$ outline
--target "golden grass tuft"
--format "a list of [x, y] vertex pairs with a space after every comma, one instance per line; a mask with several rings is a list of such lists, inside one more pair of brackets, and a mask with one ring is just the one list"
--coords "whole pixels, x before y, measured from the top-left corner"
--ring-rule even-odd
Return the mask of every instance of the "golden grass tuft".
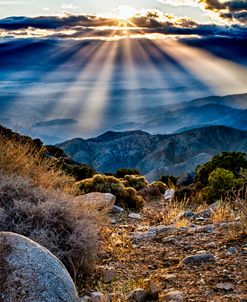
[[51, 158], [44, 158], [42, 150], [38, 151], [27, 143], [21, 144], [13, 140], [10, 140], [0, 135], [0, 171], [6, 175], [13, 176], [21, 176], [30, 179], [35, 186], [40, 186], [46, 189], [51, 189], [60, 190], [67, 193], [71, 193], [74, 181], [72, 177], [66, 175], [56, 167], [56, 160]]

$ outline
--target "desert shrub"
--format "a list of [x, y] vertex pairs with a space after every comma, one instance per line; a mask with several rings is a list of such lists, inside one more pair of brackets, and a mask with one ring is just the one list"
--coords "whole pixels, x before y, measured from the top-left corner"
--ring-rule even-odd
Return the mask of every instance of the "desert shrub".
[[165, 192], [168, 188], [163, 182], [159, 181], [155, 181], [150, 184], [149, 184], [141, 190], [139, 192], [143, 197], [146, 201], [150, 201], [161, 197]]
[[[5, 174], [10, 175], [14, 175], [26, 177], [30, 179], [34, 185], [43, 187], [49, 189], [58, 189], [63, 191], [70, 192], [72, 186], [74, 182], [74, 178], [70, 177], [61, 171], [57, 166], [57, 161], [56, 159], [44, 157], [44, 150], [37, 147], [34, 147], [32, 143], [26, 142], [25, 143], [21, 142], [21, 143], [16, 139], [10, 139], [0, 134], [0, 170]], [[23, 140], [23, 137], [20, 138]]]
[[145, 177], [136, 175], [125, 175], [124, 180], [125, 186], [127, 187], [131, 187], [138, 191], [148, 186], [148, 183]]
[[236, 189], [238, 185], [238, 181], [236, 181], [235, 177], [233, 172], [222, 168], [218, 168], [211, 172], [208, 178], [208, 185], [204, 190], [204, 195], [207, 201], [212, 202], [225, 199], [231, 190], [235, 190]]
[[230, 171], [234, 174], [235, 177], [238, 177], [241, 169], [247, 169], [247, 160], [246, 155], [245, 153], [237, 152], [224, 152], [222, 153], [214, 156], [211, 161], [208, 162], [203, 165], [197, 167], [196, 170], [196, 175], [195, 179], [196, 181], [201, 183], [203, 187], [204, 186], [208, 186], [207, 185], [209, 181], [209, 176], [215, 169], [220, 168]]
[[117, 170], [115, 174], [117, 178], [123, 178], [127, 175], [139, 175], [140, 177], [140, 173], [137, 169], [125, 168], [121, 168]]
[[177, 189], [175, 192], [174, 196], [175, 200], [179, 201], [183, 201], [187, 200], [188, 201], [194, 196], [196, 191], [194, 186], [192, 185], [188, 186], [185, 186]]
[[116, 196], [116, 200], [117, 204], [125, 207], [139, 209], [142, 207], [143, 203], [142, 197], [138, 195], [135, 189], [133, 188], [126, 187], [124, 182], [112, 176], [109, 176], [98, 174], [91, 177], [93, 178], [86, 179], [78, 183], [77, 185], [82, 193], [100, 192], [105, 193], [110, 193]]
[[96, 173], [96, 170], [89, 166], [85, 164], [73, 163], [67, 162], [63, 162], [61, 165], [61, 169], [67, 174], [68, 174], [72, 176], [78, 181], [89, 178], [93, 177]]
[[46, 145], [45, 148], [47, 153], [51, 156], [58, 158], [63, 158], [67, 157], [63, 150], [60, 148], [56, 146], [52, 145]]
[[164, 183], [169, 187], [175, 187], [177, 182], [178, 177], [177, 177], [170, 175], [163, 175], [160, 179], [160, 181]]
[[159, 190], [161, 194], [164, 194], [168, 188], [168, 186], [164, 183], [161, 181], [155, 181], [151, 183], [151, 186], [156, 186]]
[[21, 234], [37, 242], [47, 248], [63, 262], [74, 279], [80, 275], [83, 275], [91, 271], [94, 266], [99, 246], [98, 243], [98, 232], [100, 220], [98, 218], [98, 213], [92, 209], [74, 207], [73, 198], [61, 193], [53, 191], [47, 191], [42, 188], [36, 188], [26, 178], [20, 177], [4, 176], [0, 173], [0, 231], [8, 231]]

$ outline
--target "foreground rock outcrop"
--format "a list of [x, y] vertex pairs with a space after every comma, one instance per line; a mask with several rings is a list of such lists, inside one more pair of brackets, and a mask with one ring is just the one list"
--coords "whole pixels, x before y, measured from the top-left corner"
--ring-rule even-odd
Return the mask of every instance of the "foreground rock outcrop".
[[42, 302], [46, 301], [53, 302], [78, 302], [79, 300], [77, 292], [73, 282], [69, 274], [63, 264], [45, 248], [25, 237], [17, 234], [6, 232], [0, 232], [0, 302]]

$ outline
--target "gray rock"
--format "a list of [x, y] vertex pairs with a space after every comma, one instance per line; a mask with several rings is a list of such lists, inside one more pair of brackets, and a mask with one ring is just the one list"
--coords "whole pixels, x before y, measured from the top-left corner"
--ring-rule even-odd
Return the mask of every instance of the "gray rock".
[[192, 211], [185, 211], [181, 213], [176, 217], [175, 221], [176, 220], [177, 221], [182, 219], [185, 218], [191, 220], [199, 218], [199, 215], [195, 213]]
[[148, 231], [144, 232], [137, 232], [132, 234], [131, 238], [135, 241], [139, 241], [143, 240], [152, 239], [156, 237], [157, 235], [157, 230], [158, 229], [154, 228]]
[[160, 234], [170, 234], [175, 232], [176, 230], [176, 226], [172, 224], [173, 225], [161, 225], [156, 228], [157, 229], [157, 233]]
[[80, 298], [80, 302], [91, 302], [91, 298], [88, 296], [84, 296]]
[[114, 267], [106, 266], [101, 266], [100, 268], [99, 266], [99, 271], [101, 275], [104, 282], [107, 283], [114, 281], [116, 278], [116, 271]]
[[232, 254], [236, 254], [238, 251], [239, 250], [235, 247], [231, 247], [227, 250], [227, 254], [232, 255]]
[[136, 213], [130, 213], [128, 216], [129, 218], [137, 220], [141, 220], [142, 218], [140, 214]]
[[63, 264], [53, 255], [46, 249], [33, 241], [23, 236], [17, 234], [5, 232], [0, 232], [0, 289], [2, 301], [7, 302], [11, 302], [15, 301], [22, 302], [42, 302], [46, 301], [53, 302], [78, 302], [79, 298], [74, 284], [69, 274]]
[[126, 299], [127, 302], [144, 302], [146, 300], [147, 296], [147, 294], [145, 290], [141, 288], [138, 288], [136, 289], [131, 292], [127, 294]]
[[91, 302], [111, 302], [112, 300], [112, 299], [111, 295], [105, 294], [100, 293], [102, 292], [93, 292], [92, 291], [91, 296], [90, 298]]
[[164, 298], [163, 302], [179, 302], [184, 300], [183, 293], [180, 291], [171, 291], [167, 293], [166, 293], [163, 298]]
[[201, 233], [214, 233], [216, 228], [215, 229], [215, 225], [213, 224], [207, 224], [209, 225], [200, 226], [195, 229], [196, 232]]
[[204, 247], [208, 248], [212, 248], [212, 249], [217, 247], [217, 244], [213, 242], [211, 242], [205, 245], [207, 246]]
[[122, 207], [115, 205], [114, 204], [112, 211], [114, 213], [124, 213], [124, 209]]
[[229, 291], [233, 291], [235, 287], [234, 286], [233, 284], [229, 283], [219, 283], [216, 285], [216, 289], [220, 290]]
[[202, 264], [215, 262], [215, 257], [211, 254], [203, 253], [201, 254], [197, 254], [189, 256], [183, 259], [182, 262], [183, 264], [188, 266], [191, 265], [202, 265]]
[[208, 218], [212, 217], [213, 213], [213, 210], [210, 208], [203, 210], [198, 213], [199, 216], [204, 218]]
[[166, 201], [171, 201], [173, 199], [175, 192], [175, 190], [173, 189], [167, 189], [164, 195], [165, 202]]

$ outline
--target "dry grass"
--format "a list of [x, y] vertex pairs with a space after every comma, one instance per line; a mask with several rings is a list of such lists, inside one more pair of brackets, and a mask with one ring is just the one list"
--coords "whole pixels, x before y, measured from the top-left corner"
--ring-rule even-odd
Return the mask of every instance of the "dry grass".
[[97, 212], [84, 207], [79, 210], [74, 207], [73, 198], [65, 194], [41, 188], [35, 188], [27, 179], [20, 177], [4, 176], [0, 174], [0, 231], [8, 231], [21, 234], [39, 243], [47, 248], [63, 262], [75, 280], [83, 274], [87, 273], [93, 269], [97, 256], [99, 245], [98, 240], [98, 236], [101, 220]]
[[186, 209], [188, 203], [186, 200], [182, 202], [174, 201], [172, 201], [165, 204], [163, 209], [160, 213], [159, 215], [162, 217], [161, 222], [168, 225], [173, 223], [177, 216]]
[[212, 218], [214, 223], [219, 224], [219, 223], [235, 221], [236, 217], [236, 215], [234, 211], [233, 210], [231, 203], [230, 203], [226, 201], [219, 201], [216, 206], [213, 213], [213, 217]]
[[71, 192], [73, 187], [74, 179], [64, 174], [59, 170], [54, 167], [56, 163], [54, 159], [44, 158], [41, 153], [41, 151], [38, 152], [34, 149], [30, 149], [30, 144], [21, 144], [12, 140], [9, 140], [4, 137], [0, 135], [0, 171], [6, 175], [20, 176], [25, 177], [31, 180], [34, 185], [38, 186], [42, 186], [43, 188], [50, 189], [60, 190], [66, 192]]

